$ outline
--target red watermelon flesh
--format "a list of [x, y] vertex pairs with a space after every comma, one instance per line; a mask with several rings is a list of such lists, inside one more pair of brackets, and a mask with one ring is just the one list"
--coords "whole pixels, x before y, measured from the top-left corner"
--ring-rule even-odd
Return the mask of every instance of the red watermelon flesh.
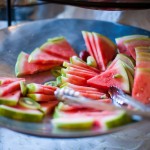
[[54, 90], [53, 90], [49, 88], [44, 87], [40, 84], [32, 83], [28, 84], [27, 85], [28, 93], [36, 93], [50, 95], [54, 95]]
[[53, 55], [57, 55], [59, 57], [64, 58], [68, 60], [69, 60], [69, 58], [75, 55], [76, 55], [76, 54], [72, 47], [71, 46], [64, 37], [60, 37], [52, 39], [51, 39], [46, 43], [40, 47], [41, 50]]
[[15, 70], [16, 76], [20, 76], [32, 74], [39, 72], [50, 70], [52, 68], [56, 66], [56, 64], [46, 64], [48, 65], [39, 64], [29, 63], [28, 61], [29, 55], [27, 53], [23, 52], [21, 52], [18, 57], [15, 67]]
[[20, 81], [14, 81], [14, 82], [7, 84], [3, 84], [5, 85], [0, 86], [0, 96], [3, 96], [8, 94], [17, 90], [20, 90]]
[[74, 75], [85, 78], [85, 79], [89, 79], [95, 76], [95, 75], [92, 74], [85, 71], [83, 71], [79, 69], [71, 68], [71, 67], [66, 69], [62, 69], [61, 72], [62, 73]]
[[93, 51], [89, 37], [90, 32], [84, 31], [82, 31], [82, 34], [86, 45], [87, 49], [91, 56], [93, 56], [95, 59], [95, 55]]
[[54, 101], [46, 102], [42, 102], [40, 103], [41, 107], [42, 111], [43, 109], [44, 114], [51, 114], [53, 111], [55, 107], [58, 103], [58, 101], [56, 100], [52, 100]]
[[90, 68], [84, 68], [86, 67], [76, 65], [71, 63], [65, 62], [63, 64], [64, 67], [70, 67], [78, 69], [85, 71], [87, 71], [91, 72], [91, 73], [96, 75], [97, 73], [98, 75], [99, 71], [98, 72], [94, 70], [91, 70], [91, 66]]
[[127, 35], [129, 36], [125, 36], [118, 38], [115, 39], [116, 41], [119, 52], [125, 54], [129, 56], [131, 56], [130, 52], [126, 49], [126, 47], [124, 43], [125, 41], [137, 38], [143, 38], [143, 37], [147, 38], [149, 36], [143, 35]]
[[130, 93], [130, 91], [129, 80], [126, 72], [123, 66], [119, 60], [118, 61], [113, 69], [108, 70], [104, 72], [99, 75], [92, 78], [88, 80], [87, 79], [87, 84], [93, 87], [102, 89], [107, 91], [110, 88], [108, 87], [114, 86], [119, 88], [128, 93]]
[[0, 104], [3, 104], [11, 106], [15, 106], [17, 104], [21, 94], [21, 92], [22, 91], [18, 90], [13, 92], [6, 94], [8, 95], [0, 96]]
[[69, 61], [67, 59], [63, 59], [63, 58], [57, 56], [51, 55], [43, 51], [38, 48], [36, 48], [30, 55], [28, 59], [28, 62], [31, 63], [47, 64], [49, 63], [50, 64], [55, 64], [59, 66], [60, 65], [65, 61]]
[[54, 95], [50, 95], [35, 93], [31, 93], [33, 94], [27, 94], [27, 98], [28, 97], [36, 101], [41, 102], [55, 100], [56, 99]]
[[135, 50], [136, 47], [142, 47], [140, 46], [147, 47], [145, 46], [149, 47], [150, 45], [150, 38], [135, 38], [137, 39], [129, 40], [125, 41], [125, 44], [126, 48], [130, 53], [133, 58], [136, 59], [136, 55]]
[[106, 67], [109, 61], [110, 61], [115, 57], [116, 53], [116, 45], [110, 40], [104, 36], [97, 33], [91, 33], [93, 34], [96, 48], [98, 57], [96, 58], [98, 58], [100, 63], [97, 65], [101, 66], [101, 70], [104, 70], [102, 71], [106, 70]]
[[94, 93], [95, 92], [100, 92], [97, 88], [89, 87], [76, 85], [69, 83], [65, 83], [67, 84], [62, 85], [62, 87], [68, 87], [78, 91], [88, 91], [86, 92], [90, 91]]
[[15, 81], [19, 81], [24, 80], [23, 78], [19, 78], [9, 77], [0, 77], [0, 85], [11, 83]]
[[145, 69], [137, 68], [136, 69], [135, 75], [133, 88], [132, 93], [132, 97], [145, 104], [150, 104], [150, 83], [149, 85], [150, 77], [150, 67], [149, 69]]
[[57, 87], [49, 85], [41, 85], [42, 87], [51, 89], [51, 90], [55, 91], [57, 88]]

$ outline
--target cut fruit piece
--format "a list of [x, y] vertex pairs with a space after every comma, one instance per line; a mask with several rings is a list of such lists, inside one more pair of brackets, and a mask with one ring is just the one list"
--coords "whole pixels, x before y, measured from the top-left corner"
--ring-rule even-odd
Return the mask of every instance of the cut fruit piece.
[[27, 94], [27, 98], [28, 97], [36, 101], [41, 102], [55, 100], [56, 99], [54, 95], [49, 95], [43, 94], [35, 93], [33, 94]]
[[135, 50], [135, 52], [146, 52], [150, 53], [150, 47], [136, 47]]
[[132, 120], [131, 117], [127, 115], [125, 111], [115, 111], [116, 113], [112, 115], [108, 116], [103, 117], [105, 118], [100, 119], [100, 123], [102, 128], [106, 130], [109, 129], [110, 129], [124, 125], [129, 123], [133, 121]]
[[123, 61], [123, 62], [129, 66], [130, 68], [134, 69], [135, 65], [135, 61], [130, 57], [124, 54], [117, 54], [115, 58], [112, 62], [107, 69], [111, 69], [115, 63], [119, 60]]
[[109, 87], [114, 86], [119, 88], [128, 93], [130, 93], [130, 88], [128, 76], [125, 69], [124, 68], [120, 60], [118, 60], [114, 67], [112, 68], [114, 69], [108, 70], [104, 72], [99, 75], [92, 78], [87, 81], [87, 84], [93, 87], [97, 88], [101, 88], [105, 90], [108, 90]]
[[140, 68], [136, 68], [135, 76], [134, 80], [134, 84], [132, 94], [133, 97], [139, 101], [145, 104], [150, 104], [150, 83], [149, 85], [150, 77], [150, 68], [148, 69]]
[[127, 50], [125, 45], [124, 44], [125, 41], [128, 40], [134, 39], [137, 38], [148, 38], [148, 36], [144, 35], [127, 35], [129, 36], [125, 36], [118, 38], [116, 38], [115, 41], [116, 41], [119, 52], [127, 55], [130, 56], [130, 52]]
[[64, 59], [60, 57], [54, 56], [43, 51], [38, 48], [37, 48], [29, 55], [28, 62], [30, 63], [34, 63], [45, 64], [49, 64], [47, 63], [51, 64], [55, 64], [59, 66], [60, 65], [64, 62], [62, 61], [67, 61], [70, 59]]
[[44, 116], [45, 115], [41, 112], [37, 110], [25, 109], [19, 106], [13, 107], [6, 106], [4, 105], [0, 105], [0, 115], [6, 117], [13, 119], [19, 120], [22, 121], [34, 122], [38, 122], [42, 121], [42, 120]]
[[92, 67], [97, 68], [97, 64], [95, 60], [92, 56], [88, 56], [87, 59], [87, 65], [91, 66]]
[[40, 103], [42, 112], [45, 112], [43, 113], [47, 115], [52, 113], [55, 107], [56, 105], [57, 107], [58, 101], [56, 100], [55, 100], [48, 102], [44, 102]]
[[30, 98], [26, 97], [23, 97], [19, 99], [19, 105], [26, 108], [30, 109], [34, 109], [39, 110], [41, 111], [41, 107], [39, 103], [38, 103], [34, 100]]
[[54, 95], [54, 90], [46, 87], [47, 86], [40, 85], [42, 84], [31, 83], [29, 84], [27, 84], [28, 94], [35, 93], [43, 94], [50, 95]]
[[7, 84], [3, 84], [5, 85], [0, 86], [0, 96], [6, 95], [17, 90], [20, 90], [20, 81], [14, 81], [14, 82]]
[[24, 97], [27, 93], [27, 87], [25, 81], [20, 81], [20, 85], [21, 93]]
[[21, 93], [20, 89], [19, 91], [15, 91], [11, 93], [8, 93], [8, 94], [4, 96], [0, 96], [0, 104], [6, 104], [4, 105], [14, 106], [18, 103]]
[[40, 48], [41, 50], [46, 52], [52, 55], [58, 56], [59, 57], [64, 58], [68, 60], [69, 60], [69, 58], [75, 55], [76, 55], [76, 54], [72, 47], [71, 46], [64, 37], [58, 37], [50, 39], [49, 39], [47, 43], [43, 44]]
[[78, 76], [68, 74], [67, 73], [65, 78], [65, 76], [61, 76], [57, 78], [57, 84], [60, 85], [61, 85], [67, 82], [77, 85], [81, 85], [82, 86], [87, 84], [86, 79]]
[[89, 79], [95, 76], [95, 74], [90, 73], [87, 71], [82, 70], [70, 67], [65, 69], [63, 69], [65, 68], [61, 69], [61, 73], [64, 74], [69, 74], [77, 76], [82, 77], [86, 79]]
[[56, 66], [57, 65], [52, 64], [48, 64], [46, 65], [40, 64], [28, 63], [28, 59], [29, 55], [27, 53], [21, 52], [18, 57], [17, 60], [15, 67], [15, 72], [16, 76], [20, 76], [32, 74], [39, 72], [50, 70], [52, 68]]
[[136, 57], [135, 48], [140, 46], [141, 48], [141, 46], [145, 47], [150, 46], [150, 38], [138, 38], [134, 39], [125, 41], [125, 43], [124, 43], [126, 47], [126, 48], [130, 53], [133, 58], [136, 59]]
[[76, 118], [58, 118], [52, 119], [52, 125], [56, 128], [58, 128], [70, 130], [87, 130], [92, 128], [94, 124], [94, 119], [90, 117], [80, 117]]
[[94, 59], [99, 59], [99, 61], [97, 61], [99, 68], [104, 71], [109, 62], [110, 61], [115, 57], [116, 53], [116, 46], [111, 40], [104, 36], [97, 33], [92, 33], [94, 37], [95, 45], [97, 53], [97, 57]]
[[92, 73], [93, 74], [94, 72], [95, 75], [99, 73], [100, 72], [96, 72], [90, 69], [92, 67], [88, 68], [87, 68], [76, 65], [66, 62], [65, 63], [64, 61], [63, 66], [67, 68], [68, 67], [70, 67], [78, 69], [85, 71], [88, 71]]
[[16, 81], [25, 80], [23, 78], [19, 78], [9, 77], [0, 77], [0, 85], [12, 83], [12, 82]]
[[101, 72], [99, 70], [93, 67], [87, 65], [86, 62], [82, 61], [79, 57], [75, 56], [74, 56], [70, 58], [70, 62], [75, 65], [80, 66], [84, 68], [86, 68], [95, 72], [97, 73]]
[[96, 88], [83, 86], [79, 86], [74, 84], [68, 83], [66, 83], [62, 85], [61, 88], [64, 87], [68, 87], [78, 91], [88, 91], [86, 92], [90, 91], [93, 92], [91, 91], [95, 92], [97, 92], [101, 91]]
[[63, 67], [58, 66], [51, 69], [51, 74], [55, 77], [57, 77], [61, 75], [61, 70]]

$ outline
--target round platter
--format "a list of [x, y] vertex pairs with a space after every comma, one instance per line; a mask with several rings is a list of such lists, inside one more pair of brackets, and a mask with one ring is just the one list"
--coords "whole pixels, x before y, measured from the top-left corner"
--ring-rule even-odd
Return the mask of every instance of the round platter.
[[[113, 40], [117, 37], [134, 34], [142, 34], [150, 36], [150, 32], [148, 31], [133, 27], [116, 24], [108, 22], [89, 20], [71, 19], [61, 19], [59, 20], [45, 20], [32, 22], [10, 27], [2, 30], [0, 30], [0, 76], [9, 76], [13, 77], [15, 76], [14, 72], [14, 68], [18, 54], [22, 51], [29, 53], [41, 45], [49, 38], [58, 36], [62, 36], [66, 37], [66, 38], [76, 51], [78, 53], [86, 48], [84, 42], [81, 32], [82, 30], [98, 32], [108, 37]], [[51, 121], [50, 117], [45, 118], [42, 123], [37, 123], [23, 122], [9, 119], [4, 117], [0, 117], [0, 126], [23, 133], [38, 136], [49, 137], [64, 138], [83, 137], [101, 135], [107, 134], [121, 130], [126, 130], [131, 127], [140, 126], [144, 123], [148, 123], [147, 121], [143, 121], [118, 128], [112, 130], [104, 131], [96, 129], [91, 130], [87, 131], [65, 131], [54, 129], [51, 125], [50, 121]], [[28, 82], [33, 82], [42, 83], [51, 78], [51, 76], [44, 74], [36, 74], [38, 75], [25, 77]]]

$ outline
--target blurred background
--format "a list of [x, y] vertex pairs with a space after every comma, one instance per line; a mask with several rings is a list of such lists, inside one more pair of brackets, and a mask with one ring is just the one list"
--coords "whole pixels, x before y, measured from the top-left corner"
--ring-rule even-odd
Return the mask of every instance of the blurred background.
[[[148, 30], [150, 30], [150, 9], [144, 10], [134, 10], [114, 11], [98, 10], [94, 10], [76, 7], [64, 5], [52, 4], [37, 0], [11, 0], [11, 2], [12, 8], [11, 6], [12, 25], [13, 25], [24, 22], [46, 19], [55, 18], [75, 18], [88, 19], [101, 20], [120, 23], [122, 24], [136, 26], [134, 27], [139, 27]], [[0, 29], [7, 27], [7, 13], [6, 9], [7, 3], [8, 0], [0, 0]]]

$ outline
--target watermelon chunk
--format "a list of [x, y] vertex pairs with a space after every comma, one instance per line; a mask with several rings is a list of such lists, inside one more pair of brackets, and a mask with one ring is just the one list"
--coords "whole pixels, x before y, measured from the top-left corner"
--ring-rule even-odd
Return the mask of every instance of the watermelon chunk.
[[136, 59], [136, 55], [135, 50], [136, 47], [141, 47], [141, 46], [145, 47], [148, 46], [146, 47], [150, 46], [150, 38], [138, 38], [134, 39], [125, 41], [125, 43], [124, 43], [126, 47], [126, 48], [130, 53], [133, 58]]
[[8, 93], [8, 94], [4, 96], [0, 96], [0, 104], [3, 104], [11, 106], [15, 106], [17, 104], [21, 94], [21, 92], [22, 91], [18, 90], [11, 93]]
[[27, 98], [28, 97], [36, 101], [41, 102], [47, 101], [56, 100], [55, 96], [54, 95], [50, 95], [35, 93], [31, 93], [33, 94], [27, 94]]
[[47, 86], [40, 85], [42, 84], [31, 83], [26, 85], [28, 86], [27, 87], [28, 93], [36, 93], [49, 95], [53, 95], [54, 94], [54, 90], [46, 87]]
[[137, 38], [146, 38], [149, 36], [143, 35], [127, 35], [129, 36], [125, 36], [117, 38], [114, 40], [116, 41], [119, 52], [125, 54], [129, 56], [131, 56], [130, 52], [126, 49], [126, 47], [124, 43], [125, 41]]
[[20, 81], [16, 81], [8, 84], [5, 84], [1, 86], [0, 87], [0, 96], [2, 96], [8, 94], [17, 90], [20, 90]]
[[64, 37], [57, 37], [55, 38], [49, 39], [47, 43], [43, 44], [40, 48], [41, 50], [53, 55], [55, 55], [59, 57], [64, 58], [68, 60], [69, 60], [69, 58], [75, 55], [76, 55], [76, 54], [72, 47], [71, 46]]
[[109, 87], [114, 86], [119, 88], [128, 93], [130, 93], [130, 88], [128, 76], [125, 69], [124, 68], [121, 62], [118, 59], [118, 62], [116, 64], [113, 68], [113, 69], [108, 70], [104, 72], [99, 75], [92, 78], [88, 80], [87, 79], [87, 84], [93, 87], [97, 88], [101, 88], [105, 90], [108, 90]]
[[41, 64], [37, 64], [29, 63], [28, 60], [29, 55], [27, 53], [23, 52], [21, 52], [18, 57], [17, 60], [15, 67], [15, 72], [16, 76], [20, 76], [32, 74], [39, 72], [50, 70], [52, 68], [56, 66], [56, 64], [49, 64], [45, 65]]
[[30, 55], [28, 59], [28, 62], [31, 63], [35, 63], [46, 64], [50, 63], [51, 64], [56, 64], [56, 67], [58, 64], [58, 66], [62, 64], [64, 61], [68, 61], [69, 60], [65, 59], [52, 55], [49, 54], [43, 51], [38, 48], [36, 48]]
[[9, 77], [0, 77], [0, 85], [7, 84], [15, 81], [24, 80], [23, 78], [19, 78]]
[[146, 68], [136, 68], [134, 83], [132, 94], [133, 97], [139, 101], [145, 104], [150, 104], [150, 83], [149, 85], [150, 77], [150, 68], [144, 69]]
[[12, 107], [4, 105], [0, 105], [0, 115], [3, 116], [13, 119], [24, 121], [34, 122], [38, 122], [42, 121], [42, 120], [44, 116], [45, 115], [41, 112], [37, 110], [35, 110], [27, 109], [17, 105], [17, 106]]

